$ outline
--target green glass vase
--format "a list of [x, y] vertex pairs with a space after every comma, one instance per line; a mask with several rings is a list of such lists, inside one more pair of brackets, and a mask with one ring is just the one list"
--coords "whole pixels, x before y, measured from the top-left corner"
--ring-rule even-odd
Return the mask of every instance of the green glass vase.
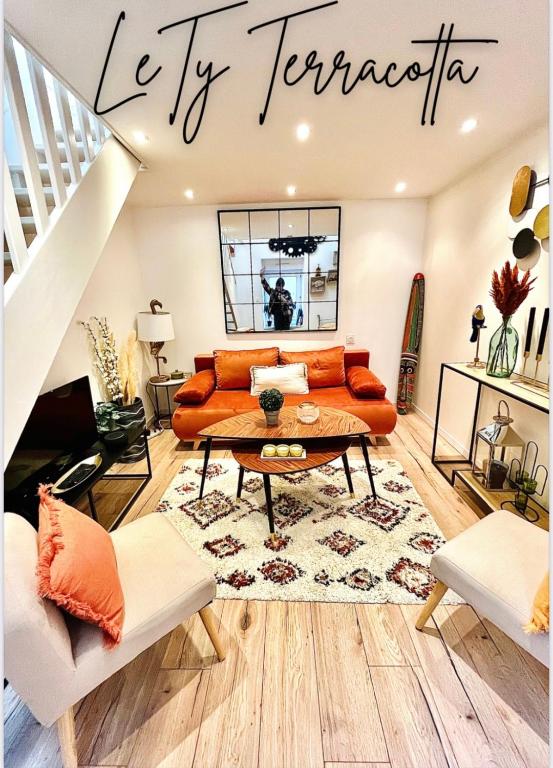
[[508, 317], [503, 320], [502, 324], [496, 331], [491, 338], [489, 346], [489, 350], [486, 371], [488, 375], [500, 378], [508, 378], [513, 372], [516, 364], [519, 342], [519, 337], [517, 332], [511, 323], [511, 317]]

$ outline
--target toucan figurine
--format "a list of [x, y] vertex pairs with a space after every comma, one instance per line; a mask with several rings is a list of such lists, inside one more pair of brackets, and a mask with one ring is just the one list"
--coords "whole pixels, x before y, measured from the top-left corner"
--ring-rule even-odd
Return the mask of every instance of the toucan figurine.
[[477, 342], [479, 330], [484, 326], [485, 321], [485, 317], [483, 311], [483, 306], [479, 304], [475, 309], [472, 316], [472, 334], [469, 341], [473, 343]]

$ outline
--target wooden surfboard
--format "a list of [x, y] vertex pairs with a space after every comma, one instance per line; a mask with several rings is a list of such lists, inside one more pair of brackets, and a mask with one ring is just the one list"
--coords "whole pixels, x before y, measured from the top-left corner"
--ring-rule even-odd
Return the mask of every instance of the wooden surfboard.
[[406, 415], [412, 408], [418, 361], [418, 355], [422, 334], [424, 303], [424, 290], [425, 282], [423, 273], [416, 273], [413, 279], [403, 338], [398, 384], [397, 401], [397, 410], [399, 414]]

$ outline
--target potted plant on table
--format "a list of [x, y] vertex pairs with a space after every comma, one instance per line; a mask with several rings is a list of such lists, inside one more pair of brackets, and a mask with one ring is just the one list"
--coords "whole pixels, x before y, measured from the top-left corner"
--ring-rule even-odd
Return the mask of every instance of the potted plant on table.
[[[115, 339], [106, 318], [92, 317], [89, 321], [82, 323], [87, 333], [93, 349], [95, 366], [105, 391], [106, 402], [100, 403], [96, 411], [99, 431], [107, 433], [115, 429], [115, 421], [118, 430], [133, 431], [135, 435], [137, 430], [143, 431], [146, 425], [143, 401], [137, 395], [137, 374], [135, 361], [136, 351], [136, 332], [132, 330], [118, 355]], [[137, 440], [119, 459], [124, 463], [132, 463], [144, 458], [146, 451], [145, 440]]]
[[259, 396], [259, 403], [265, 414], [267, 426], [274, 426], [278, 425], [280, 409], [281, 409], [284, 402], [284, 396], [277, 388], [263, 390]]

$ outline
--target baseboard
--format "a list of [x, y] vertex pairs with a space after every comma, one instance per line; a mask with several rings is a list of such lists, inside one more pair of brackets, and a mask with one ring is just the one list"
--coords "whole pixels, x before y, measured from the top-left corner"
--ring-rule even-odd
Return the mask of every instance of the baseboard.
[[[452, 435], [444, 429], [441, 426], [438, 431], [439, 435], [447, 442], [462, 456], [468, 459], [469, 453], [469, 449], [461, 443]], [[435, 419], [431, 417], [424, 411], [415, 404], [413, 404], [413, 410], [434, 429], [435, 423]]]

